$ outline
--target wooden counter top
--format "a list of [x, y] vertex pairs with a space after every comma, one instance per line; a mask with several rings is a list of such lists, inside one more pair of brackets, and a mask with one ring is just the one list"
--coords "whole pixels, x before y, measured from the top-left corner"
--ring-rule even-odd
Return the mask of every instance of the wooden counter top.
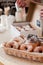
[[0, 65], [4, 65], [1, 61], [0, 64]]

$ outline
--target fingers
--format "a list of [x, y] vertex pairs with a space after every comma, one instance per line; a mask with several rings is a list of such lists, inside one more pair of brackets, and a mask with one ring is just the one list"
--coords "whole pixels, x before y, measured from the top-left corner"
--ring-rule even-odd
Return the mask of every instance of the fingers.
[[19, 7], [25, 7], [25, 5], [26, 5], [24, 0], [17, 0], [17, 3]]

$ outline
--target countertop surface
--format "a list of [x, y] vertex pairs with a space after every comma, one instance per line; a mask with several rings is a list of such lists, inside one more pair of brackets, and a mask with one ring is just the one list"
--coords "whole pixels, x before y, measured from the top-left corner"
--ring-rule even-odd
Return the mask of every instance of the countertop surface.
[[20, 34], [20, 33], [15, 27], [11, 26], [9, 26], [11, 27], [7, 30], [1, 33], [0, 34], [0, 44], [4, 42], [10, 41], [12, 39], [19, 36]]

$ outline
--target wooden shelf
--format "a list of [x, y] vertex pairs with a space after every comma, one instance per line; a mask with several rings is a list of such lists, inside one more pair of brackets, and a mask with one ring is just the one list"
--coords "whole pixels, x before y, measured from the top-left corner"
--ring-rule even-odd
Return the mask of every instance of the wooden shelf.
[[30, 23], [26, 21], [27, 22], [12, 22], [14, 23], [11, 25], [16, 26], [28, 25]]

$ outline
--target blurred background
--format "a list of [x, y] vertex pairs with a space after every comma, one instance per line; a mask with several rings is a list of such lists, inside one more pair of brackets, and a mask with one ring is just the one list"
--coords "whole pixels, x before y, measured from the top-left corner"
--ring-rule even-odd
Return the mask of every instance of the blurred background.
[[[15, 9], [15, 4], [16, 0], [0, 0], [0, 8], [2, 8], [3, 9], [3, 13], [1, 14], [5, 14], [4, 13], [4, 7], [9, 6], [10, 6], [11, 9], [10, 12], [12, 15], [15, 15], [16, 7]], [[39, 2], [43, 2], [43, 0], [33, 0], [31, 1]], [[26, 14], [28, 11], [28, 7], [24, 8], [26, 9]], [[28, 4], [28, 6], [29, 6], [29, 5]]]

